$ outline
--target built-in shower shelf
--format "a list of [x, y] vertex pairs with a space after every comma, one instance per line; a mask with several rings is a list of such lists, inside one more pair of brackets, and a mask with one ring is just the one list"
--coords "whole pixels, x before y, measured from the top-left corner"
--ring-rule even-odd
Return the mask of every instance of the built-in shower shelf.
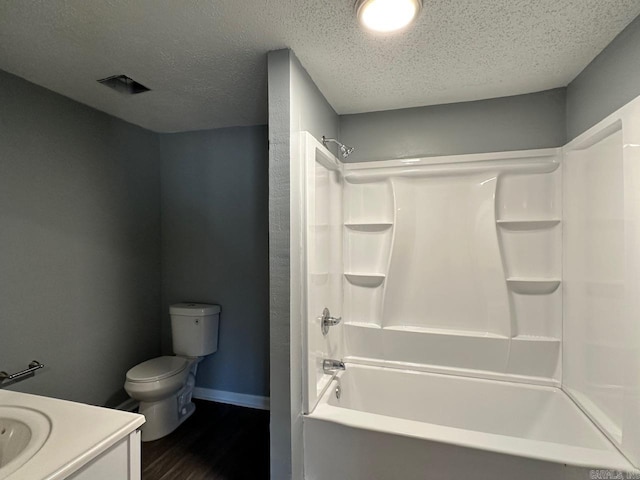
[[512, 291], [519, 294], [538, 295], [551, 294], [557, 289], [561, 282], [561, 279], [543, 278], [533, 278], [512, 277], [507, 278], [507, 282]]
[[364, 328], [380, 330], [382, 328], [380, 324], [370, 322], [358, 321], [346, 321], [345, 324], [346, 325], [351, 327]]
[[543, 336], [527, 335], [518, 335], [514, 337], [513, 336], [513, 340], [519, 341], [534, 342], [540, 342], [557, 343], [561, 342], [560, 338]]
[[508, 340], [506, 335], [485, 331], [460, 330], [444, 328], [425, 327], [408, 325], [393, 325], [389, 326], [384, 326], [383, 329], [390, 331], [407, 332], [434, 335], [441, 335], [455, 337], [479, 338], [498, 339]]
[[351, 273], [345, 273], [344, 275], [347, 280], [352, 284], [357, 286], [373, 288], [381, 285], [385, 279], [385, 275], [377, 273], [375, 274]]
[[387, 230], [393, 226], [393, 222], [379, 222], [359, 223], [351, 222], [349, 223], [345, 223], [345, 226], [351, 230], [367, 232], [379, 232]]
[[546, 229], [551, 228], [559, 224], [562, 221], [559, 219], [534, 219], [530, 220], [497, 220], [497, 224], [501, 227], [510, 230], [522, 231], [531, 230]]

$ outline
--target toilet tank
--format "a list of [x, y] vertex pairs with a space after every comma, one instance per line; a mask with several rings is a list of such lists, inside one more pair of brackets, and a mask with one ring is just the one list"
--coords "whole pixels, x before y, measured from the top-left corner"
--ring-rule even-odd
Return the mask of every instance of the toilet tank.
[[170, 310], [173, 350], [176, 355], [199, 357], [214, 353], [217, 349], [220, 306], [215, 305], [192, 303], [181, 303], [170, 306]]

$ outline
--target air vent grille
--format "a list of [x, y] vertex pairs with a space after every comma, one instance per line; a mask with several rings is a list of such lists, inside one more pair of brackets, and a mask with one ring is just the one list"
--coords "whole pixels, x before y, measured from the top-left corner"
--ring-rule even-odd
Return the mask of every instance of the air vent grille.
[[111, 88], [121, 93], [131, 95], [150, 91], [150, 89], [132, 79], [125, 75], [116, 75], [98, 80], [98, 82]]

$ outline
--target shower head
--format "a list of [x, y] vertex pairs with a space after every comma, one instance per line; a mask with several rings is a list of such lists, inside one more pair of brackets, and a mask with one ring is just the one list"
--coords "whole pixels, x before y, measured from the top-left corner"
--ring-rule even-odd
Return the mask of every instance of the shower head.
[[343, 157], [344, 158], [348, 157], [354, 150], [354, 147], [349, 147], [345, 145], [341, 145], [340, 147], [341, 153]]
[[347, 158], [355, 149], [354, 147], [350, 147], [343, 144], [335, 139], [331, 138], [327, 138], [323, 136], [322, 138], [322, 142], [324, 146], [327, 146], [327, 143], [331, 142], [336, 144], [340, 147], [340, 151], [343, 158]]

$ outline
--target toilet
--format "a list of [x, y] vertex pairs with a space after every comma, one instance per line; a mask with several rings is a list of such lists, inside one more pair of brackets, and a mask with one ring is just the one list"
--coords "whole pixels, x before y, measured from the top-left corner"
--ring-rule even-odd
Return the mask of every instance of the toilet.
[[195, 408], [192, 397], [198, 363], [206, 356], [215, 352], [217, 347], [220, 306], [194, 303], [181, 303], [170, 306], [171, 327], [174, 356], [163, 356], [143, 362], [130, 369], [127, 373], [124, 387], [129, 396], [139, 401], [139, 413], [146, 417], [146, 422], [141, 429], [141, 438], [143, 442], [159, 439], [172, 432], [194, 412]]

